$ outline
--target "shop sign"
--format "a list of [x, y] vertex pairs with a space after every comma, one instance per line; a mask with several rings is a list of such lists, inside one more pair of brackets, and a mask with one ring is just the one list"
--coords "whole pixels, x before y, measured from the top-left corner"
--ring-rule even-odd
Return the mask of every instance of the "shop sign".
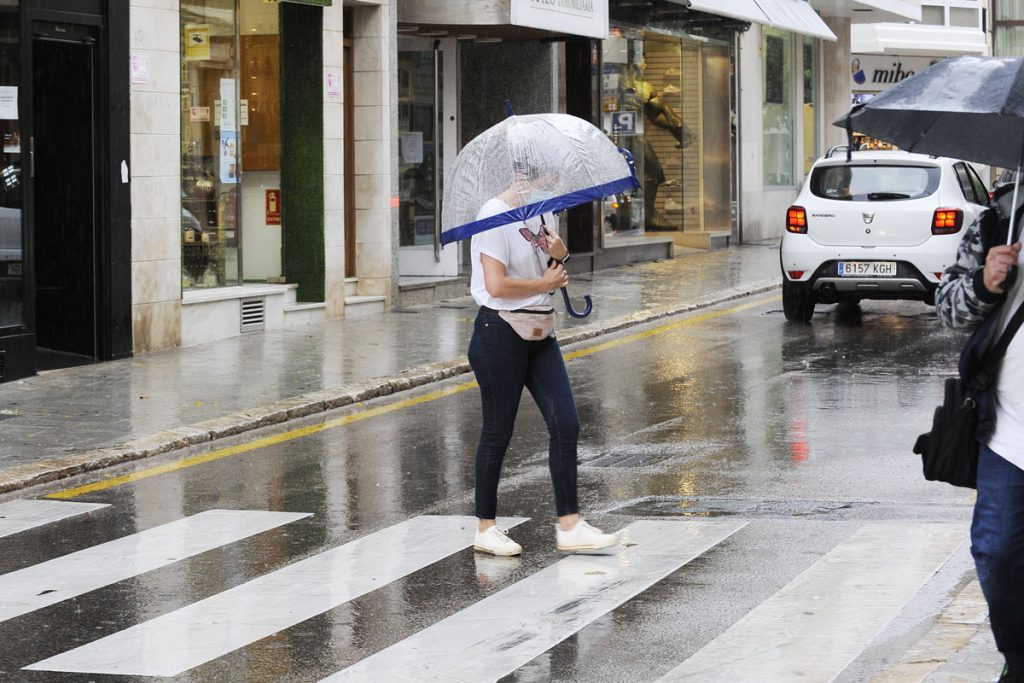
[[265, 191], [265, 225], [281, 225], [282, 219], [281, 189], [269, 189]]
[[869, 93], [876, 93], [884, 91], [909, 77], [921, 72], [942, 59], [933, 57], [863, 54], [852, 54], [851, 59], [851, 87], [854, 92]]
[[607, 38], [609, 28], [608, 21], [608, 0], [511, 0], [510, 22], [514, 25], [532, 27], [560, 33], [565, 33], [601, 39]]
[[636, 135], [636, 124], [637, 112], [633, 111], [617, 111], [612, 113], [611, 133], [614, 135]]

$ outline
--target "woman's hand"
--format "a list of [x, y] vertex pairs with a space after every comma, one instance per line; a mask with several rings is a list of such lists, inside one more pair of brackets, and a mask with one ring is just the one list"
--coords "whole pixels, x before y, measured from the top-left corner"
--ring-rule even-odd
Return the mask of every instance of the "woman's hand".
[[983, 275], [984, 285], [987, 290], [994, 294], [1000, 294], [1004, 291], [1003, 286], [1006, 280], [1009, 268], [1017, 264], [1021, 247], [1021, 241], [1011, 245], [1002, 245], [990, 248], [986, 260]]
[[543, 275], [542, 280], [545, 285], [544, 291], [552, 291], [567, 286], [569, 278], [567, 273], [563, 265], [557, 261], [551, 263]]
[[568, 253], [568, 249], [559, 235], [553, 230], [546, 225], [541, 225], [547, 237], [548, 254], [553, 258], [560, 260], [564, 259]]

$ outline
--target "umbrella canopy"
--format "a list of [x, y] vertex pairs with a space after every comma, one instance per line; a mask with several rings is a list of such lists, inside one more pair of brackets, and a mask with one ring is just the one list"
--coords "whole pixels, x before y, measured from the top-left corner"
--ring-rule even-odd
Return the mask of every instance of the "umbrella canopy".
[[[442, 208], [442, 245], [467, 238], [479, 232], [632, 190], [640, 187], [635, 172], [627, 158], [600, 130], [585, 120], [566, 114], [512, 115], [479, 135], [467, 144], [457, 156], [450, 175], [446, 180]], [[506, 212], [478, 220], [478, 214], [483, 204], [514, 186], [521, 203]]]
[[852, 110], [835, 124], [891, 143], [907, 151], [955, 158], [1007, 168], [1018, 168], [1024, 148], [1024, 59], [964, 56], [946, 59], [907, 79]]

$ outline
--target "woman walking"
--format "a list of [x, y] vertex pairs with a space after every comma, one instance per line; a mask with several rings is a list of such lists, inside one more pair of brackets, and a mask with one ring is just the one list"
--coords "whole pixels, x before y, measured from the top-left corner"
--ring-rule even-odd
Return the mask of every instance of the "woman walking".
[[[480, 388], [483, 415], [480, 438], [476, 454], [476, 515], [479, 520], [474, 542], [475, 550], [501, 556], [519, 555], [523, 548], [496, 525], [498, 487], [502, 464], [511, 437], [524, 386], [529, 390], [544, 417], [549, 435], [549, 464], [557, 511], [556, 546], [560, 551], [577, 552], [610, 547], [618, 542], [616, 535], [603, 533], [580, 518], [577, 496], [577, 444], [580, 420], [559, 346], [553, 334], [554, 315], [550, 295], [569, 281], [563, 264], [569, 259], [566, 245], [549, 225], [554, 225], [553, 214], [475, 234], [471, 243], [471, 292], [479, 307], [468, 356]], [[530, 184], [523, 179], [482, 206], [477, 218], [484, 218], [511, 210], [531, 200]]]

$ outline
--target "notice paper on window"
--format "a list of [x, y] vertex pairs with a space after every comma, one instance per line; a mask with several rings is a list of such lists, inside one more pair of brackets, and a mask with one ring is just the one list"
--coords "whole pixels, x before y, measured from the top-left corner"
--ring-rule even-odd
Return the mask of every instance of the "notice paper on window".
[[14, 86], [0, 86], [0, 120], [18, 120], [18, 87]]

